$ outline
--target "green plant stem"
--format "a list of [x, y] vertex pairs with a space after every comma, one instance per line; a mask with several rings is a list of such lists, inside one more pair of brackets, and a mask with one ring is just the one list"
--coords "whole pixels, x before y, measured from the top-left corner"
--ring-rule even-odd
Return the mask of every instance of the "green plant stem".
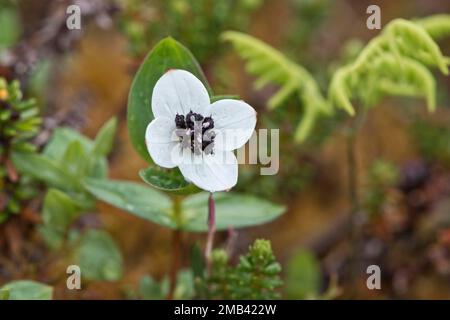
[[213, 197], [213, 193], [210, 193], [209, 199], [208, 202], [208, 232], [207, 241], [205, 249], [205, 258], [207, 265], [207, 270], [209, 274], [211, 267], [211, 259], [210, 259], [213, 246], [214, 239], [214, 235], [216, 230], [215, 217], [215, 202]]
[[[169, 275], [169, 291], [167, 297], [168, 300], [172, 300], [174, 297], [174, 293], [176, 286], [178, 270], [179, 270], [181, 260], [182, 240], [182, 235], [180, 229], [175, 229], [172, 233], [172, 252], [173, 254], [171, 267]], [[181, 216], [181, 199], [176, 195], [173, 199], [173, 212], [176, 221], [179, 221]]]
[[361, 108], [362, 110], [352, 122], [351, 126], [347, 134], [346, 158], [347, 164], [348, 194], [350, 205], [350, 218], [349, 239], [352, 247], [351, 260], [351, 275], [353, 276], [352, 287], [355, 289], [360, 272], [358, 262], [359, 264], [359, 247], [360, 229], [359, 216], [361, 209], [361, 204], [358, 191], [358, 177], [357, 154], [357, 135], [365, 119], [367, 112], [367, 108]]

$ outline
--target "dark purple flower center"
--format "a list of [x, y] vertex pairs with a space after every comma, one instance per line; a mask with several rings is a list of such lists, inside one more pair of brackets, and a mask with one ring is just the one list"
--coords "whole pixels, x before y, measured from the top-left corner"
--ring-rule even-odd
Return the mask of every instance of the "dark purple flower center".
[[215, 134], [213, 130], [214, 126], [214, 120], [210, 117], [203, 117], [201, 114], [190, 111], [187, 115], [182, 115], [176, 114], [175, 123], [177, 130], [177, 136], [179, 137], [183, 147], [190, 148], [192, 152], [198, 155], [203, 151], [206, 154], [213, 154], [213, 151]]

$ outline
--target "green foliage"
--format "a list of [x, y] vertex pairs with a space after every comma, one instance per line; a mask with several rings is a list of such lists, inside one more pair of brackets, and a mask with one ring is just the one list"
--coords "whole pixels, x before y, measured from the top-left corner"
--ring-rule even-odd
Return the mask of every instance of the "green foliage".
[[17, 8], [9, 3], [10, 2], [0, 1], [1, 10], [0, 11], [0, 50], [3, 49], [8, 48], [15, 44], [18, 40], [20, 36], [22, 27], [21, 26], [20, 19]]
[[0, 78], [0, 181], [0, 223], [8, 218], [9, 214], [17, 214], [26, 200], [30, 199], [34, 194], [34, 189], [29, 178], [18, 175], [14, 167], [11, 162], [11, 154], [18, 151], [29, 154], [35, 151], [35, 146], [28, 141], [35, 136], [39, 130], [41, 119], [38, 115], [39, 111], [35, 104], [34, 100], [24, 100], [20, 89], [20, 85], [18, 81], [14, 81], [7, 83], [5, 79]]
[[277, 85], [281, 87], [268, 103], [269, 108], [274, 108], [284, 103], [289, 96], [297, 95], [303, 108], [303, 115], [295, 135], [295, 141], [302, 142], [307, 138], [318, 116], [332, 114], [331, 105], [345, 110], [351, 115], [356, 114], [351, 100], [356, 100], [366, 107], [375, 105], [384, 96], [390, 95], [426, 98], [429, 111], [435, 110], [435, 81], [429, 67], [437, 67], [443, 74], [448, 75], [449, 58], [443, 56], [438, 45], [432, 38], [439, 39], [449, 34], [449, 15], [438, 15], [415, 21], [396, 19], [390, 22], [379, 36], [373, 38], [352, 62], [337, 69], [330, 82], [327, 99], [323, 98], [316, 82], [306, 69], [290, 60], [278, 51], [259, 40], [245, 34], [229, 31], [221, 35], [224, 39], [232, 42], [238, 54], [247, 61], [247, 71], [259, 78], [255, 81], [256, 88], [269, 84]]
[[443, 74], [448, 74], [448, 69], [445, 59], [438, 46], [427, 32], [420, 24], [402, 19], [395, 19], [388, 24], [380, 35], [371, 40], [368, 44], [359, 54], [355, 61], [338, 69], [332, 78], [329, 90], [329, 99], [336, 107], [344, 109], [352, 115], [356, 112], [350, 100], [355, 99], [361, 102], [363, 106], [371, 106], [375, 104], [383, 97], [387, 95], [408, 96], [417, 96], [426, 98], [429, 111], [433, 111], [435, 107], [435, 84], [434, 79], [428, 67], [433, 66], [438, 67]]
[[8, 300], [9, 298], [9, 290], [4, 289], [6, 290], [4, 290], [0, 289], [0, 301], [3, 300]]
[[374, 161], [369, 168], [367, 183], [364, 194], [363, 204], [369, 214], [374, 214], [379, 213], [381, 209], [386, 202], [389, 189], [393, 188], [399, 181], [400, 174], [398, 168], [392, 163], [386, 160], [380, 159]]
[[133, 214], [139, 217], [166, 227], [175, 228], [177, 225], [172, 214], [172, 204], [169, 198], [163, 193], [139, 183], [101, 179], [85, 179], [85, 185], [88, 190], [99, 199]]
[[20, 85], [18, 81], [13, 81], [8, 84], [5, 79], [0, 78], [0, 139], [1, 143], [0, 148], [0, 155], [4, 156], [8, 156], [9, 152], [16, 151], [29, 152], [35, 150], [34, 146], [27, 141], [36, 135], [39, 130], [41, 119], [38, 115], [40, 111], [36, 108], [34, 100], [24, 100], [20, 89]]
[[286, 35], [287, 49], [292, 48], [296, 51], [292, 53], [301, 55], [303, 59], [302, 51], [305, 52], [311, 42], [315, 40], [315, 35], [321, 30], [321, 26], [333, 10], [336, 2], [331, 0], [291, 0], [287, 2], [291, 15], [290, 19], [285, 22], [289, 24], [286, 30]]
[[83, 272], [83, 276], [87, 279], [94, 280], [115, 281], [121, 279], [123, 271], [122, 268], [123, 260], [122, 255], [114, 241], [105, 231], [97, 230], [89, 230], [82, 235], [76, 248], [74, 253], [75, 259]]
[[190, 48], [202, 64], [217, 58], [218, 50], [218, 38], [221, 31], [228, 28], [241, 29], [246, 27], [251, 13], [260, 7], [264, 0], [247, 0], [225, 1], [203, 0], [170, 0], [150, 2], [143, 0], [121, 0], [123, 12], [120, 25], [122, 30], [128, 38], [132, 53], [136, 55], [143, 55], [155, 40], [170, 35], [179, 40]]
[[149, 167], [149, 168], [140, 170], [139, 174], [143, 181], [150, 185], [159, 190], [176, 194], [180, 195], [184, 195], [193, 193], [201, 191], [199, 188], [192, 184], [189, 184], [184, 178], [181, 173], [178, 169], [170, 170], [164, 169], [157, 167]]
[[415, 22], [422, 26], [433, 39], [438, 40], [446, 37], [450, 35], [450, 14], [439, 14], [427, 17], [416, 20]]
[[59, 234], [62, 239], [72, 223], [80, 214], [80, 208], [77, 202], [65, 193], [57, 189], [50, 189], [46, 194], [43, 205], [42, 216], [43, 224], [48, 228], [52, 228], [54, 232]]
[[[184, 198], [181, 202], [180, 212], [175, 213], [175, 204], [165, 194], [139, 183], [99, 179], [85, 179], [85, 187], [98, 198], [104, 201], [142, 218], [166, 227], [194, 232], [206, 232], [208, 193], [201, 193]], [[273, 220], [284, 212], [285, 208], [265, 200], [254, 197], [228, 193], [217, 193], [215, 197], [216, 207], [216, 224], [217, 230], [225, 230], [232, 226], [238, 228], [261, 224]]]
[[48, 189], [44, 199], [42, 210], [42, 223], [38, 228], [49, 248], [59, 249], [65, 244], [69, 245], [69, 249], [74, 251], [75, 259], [82, 267], [84, 276], [88, 279], [113, 281], [119, 279], [122, 274], [122, 258], [119, 250], [114, 242], [106, 232], [93, 230], [82, 233], [77, 241], [68, 242], [73, 223], [83, 214], [94, 209], [95, 199], [83, 184], [84, 180], [90, 178], [97, 178], [104, 179], [107, 175], [107, 163], [106, 156], [112, 149], [117, 123], [115, 119], [110, 119], [99, 131], [94, 141], [69, 128], [57, 128], [41, 154], [26, 154], [22, 152], [15, 152], [12, 157], [14, 164], [18, 170], [45, 184]]
[[[139, 284], [139, 296], [146, 300], [158, 300], [165, 299], [169, 292], [169, 280], [167, 276], [158, 282], [149, 275], [142, 277]], [[195, 293], [194, 290], [194, 280], [192, 272], [189, 270], [180, 270], [177, 275], [176, 284], [174, 292], [174, 299], [178, 300], [185, 299], [192, 299]]]
[[295, 140], [301, 142], [305, 140], [309, 133], [316, 119], [320, 115], [326, 115], [330, 114], [331, 110], [326, 100], [321, 93], [317, 83], [308, 71], [304, 68], [291, 61], [278, 51], [259, 40], [246, 34], [232, 31], [224, 32], [222, 36], [224, 40], [232, 42], [238, 54], [247, 61], [246, 69], [250, 73], [258, 77], [255, 83], [255, 88], [260, 88], [270, 83], [281, 87], [277, 92], [268, 102], [269, 109], [273, 109], [283, 104], [287, 98], [295, 95], [300, 101], [300, 103], [303, 107], [303, 116], [297, 129], [295, 135]]
[[338, 286], [336, 277], [332, 276], [326, 290], [322, 293], [323, 283], [323, 276], [320, 264], [320, 262], [313, 253], [305, 249], [302, 249], [289, 258], [286, 269], [285, 294], [288, 299], [317, 299], [325, 300], [334, 299], [340, 295], [341, 291]]
[[190, 51], [172, 38], [165, 38], [158, 43], [144, 60], [134, 78], [130, 91], [128, 101], [128, 127], [131, 140], [137, 152], [146, 160], [151, 163], [152, 162], [147, 150], [145, 142], [145, 131], [148, 125], [154, 118], [152, 113], [151, 104], [153, 89], [160, 77], [170, 69], [183, 69], [192, 73], [203, 82], [206, 87], [210, 88], [197, 62]]
[[113, 147], [115, 133], [117, 129], [117, 118], [112, 118], [101, 128], [95, 138], [92, 152], [94, 156], [99, 158], [107, 156], [111, 151]]
[[312, 253], [306, 250], [302, 250], [292, 256], [288, 262], [286, 269], [286, 296], [290, 299], [303, 299], [317, 297], [321, 288], [322, 274], [320, 268], [320, 263]]
[[446, 167], [450, 167], [450, 130], [447, 125], [441, 124], [434, 124], [424, 120], [418, 119], [412, 123], [411, 130], [414, 138], [413, 140], [417, 146], [421, 154], [425, 159], [439, 162], [442, 165]]
[[107, 174], [107, 164], [106, 155], [111, 151], [117, 124], [116, 119], [110, 119], [99, 131], [94, 141], [69, 128], [57, 128], [41, 154], [26, 154], [22, 152], [14, 152], [12, 157], [15, 167], [22, 173], [26, 174], [43, 183], [48, 189], [43, 203], [42, 214], [43, 222], [39, 229], [47, 244], [54, 249], [60, 248], [65, 242], [74, 221], [88, 211], [94, 209], [95, 199], [85, 188], [82, 183], [85, 178], [105, 178]]
[[[4, 295], [5, 299], [12, 300], [51, 300], [53, 293], [53, 288], [47, 285], [37, 282], [29, 280], [19, 280], [17, 281], [12, 281], [0, 288], [0, 296], [2, 291], [8, 293]], [[1, 296], [0, 300], [2, 300]]]
[[44, 183], [48, 186], [60, 189], [77, 198], [88, 199], [89, 195], [83, 188], [81, 181], [86, 177], [96, 177], [101, 178], [106, 176], [107, 170], [106, 152], [110, 150], [116, 127], [115, 120], [110, 120], [99, 132], [94, 142], [69, 128], [60, 128], [56, 129], [42, 154], [31, 154], [15, 153], [13, 156], [14, 163], [19, 170], [27, 174]]
[[235, 266], [230, 265], [229, 258], [226, 252], [220, 248], [213, 251], [211, 258], [212, 265], [210, 274], [196, 278], [196, 290], [200, 298], [207, 299], [276, 299], [280, 297], [278, 290], [283, 283], [279, 275], [281, 271], [281, 265], [276, 261], [269, 241], [260, 239], [255, 241], [249, 248], [249, 252], [239, 258], [239, 263]]
[[[275, 204], [267, 200], [248, 195], [244, 195], [233, 193], [216, 193], [214, 196], [215, 200], [216, 222], [216, 226], [217, 230], [226, 230], [230, 227], [239, 228], [253, 226], [263, 224], [271, 221], [277, 218], [285, 211], [285, 207], [280, 205]], [[181, 204], [183, 216], [182, 223], [182, 228], [187, 231], [200, 232], [208, 231], [206, 223], [208, 210], [207, 205], [208, 194], [203, 192], [198, 194], [190, 196], [184, 199]]]

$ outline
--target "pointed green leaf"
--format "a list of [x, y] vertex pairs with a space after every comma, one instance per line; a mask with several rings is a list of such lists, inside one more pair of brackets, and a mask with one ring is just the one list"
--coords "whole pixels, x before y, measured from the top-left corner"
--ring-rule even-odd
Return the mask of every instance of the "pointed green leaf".
[[[266, 223], [273, 220], [279, 216], [285, 211], [284, 207], [256, 197], [229, 193], [217, 193], [214, 195], [216, 208], [216, 226], [217, 230], [225, 230], [230, 227], [239, 228], [252, 226]], [[199, 232], [207, 231], [208, 197], [209, 193], [201, 193], [186, 198], [182, 203], [183, 220], [182, 225], [183, 230]]]
[[82, 275], [88, 279], [93, 280], [115, 281], [121, 279], [123, 272], [123, 259], [120, 251], [114, 241], [106, 231], [92, 230], [88, 230], [81, 238], [80, 243], [75, 252], [75, 257], [82, 271]]
[[34, 178], [43, 182], [50, 186], [53, 186], [64, 190], [73, 189], [79, 190], [82, 187], [77, 178], [71, 175], [58, 166], [54, 161], [42, 155], [36, 154], [12, 153], [12, 159], [15, 167], [21, 172], [31, 176]]
[[84, 183], [87, 189], [96, 197], [110, 204], [133, 214], [139, 217], [167, 227], [175, 228], [176, 224], [171, 214], [172, 210], [172, 205], [170, 199], [162, 193], [142, 184], [132, 182], [87, 178]]
[[83, 148], [79, 141], [73, 141], [68, 145], [66, 150], [62, 158], [61, 165], [64, 171], [75, 177], [79, 177], [84, 175], [87, 163], [87, 157]]
[[302, 250], [296, 254], [289, 260], [286, 270], [286, 289], [287, 297], [291, 299], [303, 299], [315, 297], [318, 295], [321, 285], [321, 274], [320, 265], [315, 256], [310, 252], [306, 250]]
[[113, 146], [114, 138], [117, 127], [117, 118], [112, 118], [100, 129], [96, 136], [94, 143], [94, 148], [93, 152], [95, 156], [104, 156], [108, 155], [111, 150]]
[[62, 161], [62, 159], [66, 151], [68, 145], [77, 140], [82, 146], [86, 154], [90, 153], [93, 147], [93, 142], [89, 139], [76, 131], [69, 128], [58, 128], [53, 132], [52, 136], [44, 149], [43, 154], [47, 157], [58, 162]]
[[80, 212], [77, 203], [68, 195], [63, 192], [56, 189], [50, 189], [45, 196], [42, 214], [43, 221], [46, 226], [62, 232], [65, 232], [72, 222], [78, 217]]
[[143, 181], [156, 188], [160, 190], [177, 194], [182, 195], [190, 194], [202, 191], [194, 185], [187, 182], [182, 175], [178, 169], [165, 170], [158, 167], [149, 167], [149, 168], [140, 170], [139, 174]]
[[51, 300], [53, 293], [53, 288], [47, 285], [37, 282], [29, 280], [21, 280], [17, 281], [13, 281], [0, 288], [0, 290], [9, 291], [9, 300]]

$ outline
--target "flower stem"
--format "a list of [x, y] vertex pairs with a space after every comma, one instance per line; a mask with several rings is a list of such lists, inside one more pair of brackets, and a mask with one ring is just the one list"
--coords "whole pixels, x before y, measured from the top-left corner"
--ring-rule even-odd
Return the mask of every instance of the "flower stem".
[[208, 233], [206, 246], [205, 251], [205, 258], [207, 265], [207, 270], [209, 274], [209, 272], [211, 267], [211, 263], [210, 259], [213, 246], [214, 238], [214, 234], [216, 230], [215, 219], [215, 202], [213, 197], [213, 193], [210, 193], [209, 199], [208, 202]]
[[[176, 288], [177, 276], [181, 260], [182, 242], [182, 235], [180, 229], [175, 229], [172, 233], [172, 254], [173, 252], [172, 262], [169, 275], [169, 291], [167, 297], [168, 300], [172, 300], [174, 297], [174, 292]], [[177, 222], [181, 214], [181, 205], [179, 197], [175, 196], [173, 199], [173, 213]]]

